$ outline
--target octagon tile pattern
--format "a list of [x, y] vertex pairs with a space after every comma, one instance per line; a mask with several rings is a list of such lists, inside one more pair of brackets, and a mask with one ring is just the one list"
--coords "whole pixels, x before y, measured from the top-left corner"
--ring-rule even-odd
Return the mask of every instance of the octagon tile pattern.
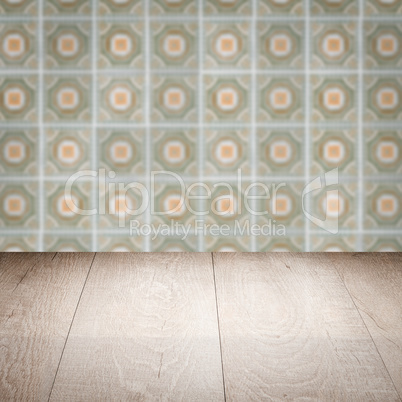
[[[1, 0], [0, 5], [0, 250], [90, 251], [402, 251], [402, 2], [398, 0]], [[130, 224], [166, 225], [164, 236], [133, 232]], [[200, 211], [200, 222], [214, 228], [228, 227], [228, 234], [197, 231], [197, 218], [192, 211]], [[337, 168], [338, 186], [325, 189], [324, 174]], [[338, 225], [336, 234], [330, 234], [315, 224], [318, 220]], [[75, 179], [70, 202], [64, 199], [66, 184], [71, 177]], [[246, 230], [254, 224], [265, 228], [269, 233], [254, 235]], [[320, 183], [314, 191], [302, 195], [307, 182]], [[191, 225], [186, 236], [176, 231], [178, 225]], [[145, 189], [151, 198], [144, 209]]]

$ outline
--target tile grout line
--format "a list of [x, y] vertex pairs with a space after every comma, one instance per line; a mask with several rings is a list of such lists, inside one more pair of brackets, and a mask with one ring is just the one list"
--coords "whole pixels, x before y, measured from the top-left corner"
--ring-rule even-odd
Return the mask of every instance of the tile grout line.
[[[333, 122], [327, 121], [325, 122], [311, 122], [309, 127], [335, 129], [333, 128], [344, 129], [351, 129], [356, 128], [356, 123], [340, 122]], [[304, 128], [304, 123], [293, 123], [282, 121], [272, 123], [268, 122], [262, 123], [256, 123], [256, 127], [265, 128], [301, 129]], [[203, 124], [203, 128], [220, 129], [235, 129], [250, 128], [249, 123], [231, 122], [223, 123], [207, 123]], [[374, 121], [369, 123], [362, 122], [362, 126], [368, 126], [371, 128], [384, 128], [402, 130], [402, 123], [394, 121]], [[59, 123], [43, 123], [43, 127], [56, 128], [72, 128], [76, 129], [93, 127], [92, 123], [87, 123], [83, 122], [79, 123], [57, 122]], [[104, 122], [101, 124], [96, 124], [96, 127], [109, 128], [143, 128], [147, 127], [144, 123]], [[184, 123], [177, 122], [173, 123], [169, 122], [163, 123], [153, 123], [148, 125], [149, 127], [162, 128], [198, 128], [200, 124], [188, 122]], [[24, 129], [37, 128], [38, 123], [6, 123], [0, 122], [0, 128], [11, 129], [19, 128]]]
[[[43, 16], [44, 21], [61, 22], [82, 22], [91, 21], [92, 17], [89, 15], [81, 15], [68, 14], [62, 15]], [[278, 22], [291, 23], [305, 20], [303, 16], [287, 15], [267, 15], [259, 16], [255, 16], [257, 21], [268, 22]], [[358, 20], [358, 16], [349, 15], [318, 15], [309, 17], [311, 20], [317, 22], [351, 22]], [[143, 21], [143, 17], [135, 17], [131, 15], [109, 16], [97, 16], [97, 21], [114, 22], [139, 22]], [[245, 15], [239, 16], [234, 16], [230, 14], [224, 14], [217, 16], [209, 15], [208, 19], [213, 22], [224, 22], [229, 18], [235, 22], [241, 22], [250, 20], [254, 17]], [[11, 15], [9, 16], [0, 16], [0, 22], [27, 22], [36, 21], [36, 16], [20, 15]], [[365, 17], [365, 20], [375, 22], [400, 22], [400, 15], [371, 15]], [[172, 22], [183, 22], [183, 16], [178, 14], [176, 15], [153, 15], [149, 17], [149, 21]], [[198, 17], [192, 16], [186, 16], [185, 22], [194, 22], [198, 21]]]
[[[305, 46], [304, 53], [305, 80], [304, 84], [305, 106], [304, 135], [304, 167], [305, 185], [309, 184], [310, 170], [310, 116], [311, 118], [310, 109], [310, 0], [305, 0], [305, 37], [304, 42]], [[309, 252], [311, 248], [310, 239], [310, 221], [304, 216], [305, 228], [305, 238], [303, 251]], [[309, 212], [311, 204], [309, 195], [306, 196], [306, 208]]]
[[[362, 233], [374, 235], [381, 235], [379, 234], [388, 235], [402, 235], [402, 229], [369, 229], [362, 231], [354, 229], [342, 229], [338, 232], [341, 234], [348, 235]], [[44, 233], [51, 234], [60, 234], [60, 235], [64, 233], [69, 234], [91, 234], [93, 229], [67, 229], [63, 228], [61, 229], [49, 229], [44, 231]], [[9, 229], [0, 228], [0, 234], [23, 234], [38, 233], [38, 230], [26, 229]], [[118, 228], [113, 229], [100, 229], [99, 233], [107, 234], [105, 233], [115, 234], [128, 233], [129, 228], [122, 230]], [[304, 233], [304, 228], [301, 227], [300, 229], [289, 229], [289, 233], [292, 235], [300, 235]], [[330, 236], [330, 234], [326, 234], [320, 229], [315, 230], [310, 230], [312, 234], [322, 235], [328, 237]]]
[[382, 357], [382, 356], [377, 347], [377, 345], [373, 338], [371, 333], [367, 326], [365, 321], [362, 316], [360, 310], [356, 304], [355, 301], [350, 292], [337, 267], [335, 265], [335, 269], [337, 273], [353, 304], [366, 330], [369, 335], [378, 355], [379, 356], [388, 375], [394, 387], [396, 394], [399, 398], [400, 401], [402, 401], [402, 397], [399, 394], [392, 377], [389, 372], [387, 367]]
[[225, 380], [224, 373], [223, 355], [222, 350], [221, 331], [220, 326], [219, 311], [218, 304], [217, 289], [216, 284], [215, 267], [214, 258], [214, 254], [215, 253], [211, 252], [212, 266], [213, 276], [215, 295], [215, 299], [216, 311], [217, 321], [219, 340], [220, 353], [221, 363], [222, 378], [223, 384], [224, 400], [227, 401], [226, 394]]
[[[243, 179], [248, 180], [257, 179], [263, 181], [271, 180], [274, 181], [280, 181], [284, 179], [296, 182], [304, 180], [305, 176], [298, 175], [292, 176], [278, 176], [272, 175], [262, 176], [242, 175]], [[0, 177], [4, 182], [11, 181], [35, 181], [41, 176], [15, 175], [11, 175], [9, 176]], [[123, 175], [121, 176], [117, 176], [113, 178], [107, 177], [105, 178], [106, 182], [111, 182], [143, 180], [147, 176], [140, 176], [134, 177]], [[384, 174], [386, 175], [377, 175], [365, 176], [374, 180], [391, 180], [397, 182], [401, 182], [402, 178], [397, 177]], [[223, 180], [234, 181], [240, 176], [236, 175], [216, 175], [212, 176], [208, 175], [203, 178], [210, 180], [216, 179]], [[44, 181], [55, 182], [62, 182], [68, 180], [69, 176], [62, 176], [57, 175], [53, 176], [43, 176]], [[80, 180], [80, 182], [90, 182], [97, 181], [97, 177], [91, 176], [83, 176]], [[340, 175], [341, 179], [348, 181], [352, 181], [358, 179], [358, 176], [350, 175]], [[159, 178], [155, 177], [155, 182], [164, 183], [174, 182], [175, 179], [165, 178]], [[188, 182], [195, 179], [197, 177], [189, 176], [182, 176], [183, 181]]]
[[[242, 179], [246, 180], [250, 180], [254, 179], [266, 182], [267, 180], [278, 181], [286, 180], [296, 182], [304, 181], [305, 175], [283, 176], [266, 174], [268, 175], [262, 176], [242, 175]], [[13, 181], [36, 181], [41, 177], [36, 175], [16, 175], [0, 176], [0, 181], [4, 182]], [[377, 175], [365, 175], [366, 179], [382, 181], [385, 180], [400, 183], [402, 182], [402, 177], [389, 174], [379, 174]], [[123, 175], [117, 176], [115, 178], [105, 177], [106, 182], [130, 181], [139, 180], [139, 181], [144, 180], [144, 176], [139, 176], [135, 177]], [[231, 175], [222, 175], [204, 176], [205, 179], [210, 180], [217, 179], [222, 180], [235, 181], [239, 177], [236, 173]], [[65, 182], [70, 176], [59, 175], [51, 176], [44, 175], [42, 180], [52, 182]], [[338, 174], [341, 180], [350, 182], [358, 180], [358, 175], [354, 175]], [[91, 182], [99, 180], [95, 177], [91, 176], [83, 176], [80, 180], [80, 182]], [[157, 178], [156, 176], [155, 181], [161, 183], [165, 183], [174, 182], [175, 179], [165, 178]], [[182, 176], [183, 182], [189, 182], [196, 177], [191, 176]]]
[[[204, 48], [203, 37], [204, 30], [203, 21], [203, 13], [204, 1], [200, 0], [198, 2], [198, 52], [198, 125], [198, 135], [197, 139], [198, 145], [198, 167], [199, 171], [198, 177], [200, 183], [203, 183], [204, 177], [204, 141], [205, 137], [204, 132], [204, 126], [203, 91], [204, 87], [203, 82], [203, 64], [204, 60], [203, 55]], [[205, 244], [204, 239], [204, 234], [198, 236], [197, 250], [200, 252], [204, 251]], [[203, 209], [204, 203], [200, 198], [198, 207]], [[201, 220], [205, 222], [203, 215]]]
[[44, 223], [45, 219], [44, 214], [45, 207], [44, 206], [45, 198], [44, 189], [44, 166], [45, 146], [44, 117], [43, 92], [44, 88], [43, 81], [43, 31], [44, 33], [43, 24], [43, 8], [44, 0], [38, 0], [38, 79], [38, 112], [39, 136], [38, 155], [39, 161], [38, 174], [39, 172], [38, 188], [39, 198], [38, 196], [39, 220], [38, 249], [39, 252], [44, 251]]
[[[255, 179], [264, 182], [270, 181], [275, 182], [286, 180], [293, 182], [301, 182], [305, 180], [305, 176], [301, 175], [287, 176], [270, 175], [260, 176], [242, 175], [242, 179], [249, 180]], [[18, 181], [22, 181], [26, 182], [39, 180], [40, 176], [16, 175], [11, 175], [7, 176], [0, 176], [0, 182]], [[379, 181], [383, 181], [385, 180], [397, 183], [402, 183], [402, 177], [388, 174], [380, 174], [378, 175], [366, 175], [365, 178], [370, 180]], [[122, 175], [114, 178], [106, 177], [105, 179], [107, 183], [116, 183], [120, 181], [124, 182], [129, 181], [143, 181], [146, 176], [138, 176], [134, 178], [131, 176]], [[220, 180], [236, 181], [239, 176], [235, 175], [216, 175], [214, 176], [204, 176], [204, 179], [209, 180], [219, 179]], [[49, 182], [64, 182], [71, 176], [56, 176], [43, 176], [43, 180]], [[349, 182], [357, 182], [359, 176], [351, 175], [345, 175], [339, 174], [340, 181]], [[164, 178], [159, 178], [155, 177], [155, 182], [160, 183], [172, 183], [176, 179]], [[95, 177], [87, 177], [81, 177], [80, 182], [92, 182], [98, 179]], [[182, 180], [185, 182], [191, 182], [197, 177], [189, 176], [181, 176]]]
[[[258, 150], [257, 129], [256, 130], [257, 115], [256, 111], [257, 105], [257, 61], [258, 53], [256, 48], [257, 44], [257, 33], [258, 29], [256, 21], [257, 13], [257, 0], [252, 0], [252, 15], [250, 31], [251, 30], [251, 73], [251, 102], [250, 106], [251, 110], [251, 119], [250, 142], [251, 172], [252, 184], [256, 182], [258, 166], [259, 154], [257, 154]], [[252, 235], [250, 238], [250, 251], [257, 251], [257, 237]], [[251, 224], [257, 224], [257, 217], [253, 213], [251, 216]], [[252, 201], [253, 210], [256, 211], [257, 204], [257, 200]]]
[[[146, 173], [145, 184], [150, 194], [152, 194], [151, 187], [152, 185], [150, 176], [151, 168], [151, 127], [150, 123], [151, 103], [151, 93], [150, 48], [150, 34], [149, 11], [149, 0], [143, 0], [144, 14], [144, 42], [145, 60], [144, 67], [145, 71], [144, 90], [144, 107], [145, 125], [144, 123], [145, 131], [145, 171]], [[151, 251], [151, 240], [150, 236], [144, 236], [143, 243], [144, 251], [148, 252]], [[150, 224], [152, 223], [152, 219], [151, 214], [150, 207], [149, 205], [144, 214], [145, 216], [145, 223]]]
[[[364, 199], [363, 193], [364, 189], [363, 176], [364, 163], [363, 158], [363, 147], [364, 143], [363, 138], [363, 89], [364, 91], [363, 84], [363, 62], [365, 53], [363, 36], [364, 0], [359, 0], [358, 38], [357, 50], [358, 52], [358, 94], [357, 92], [358, 99], [358, 103], [357, 142], [358, 156], [357, 154], [358, 162], [357, 160], [358, 168], [358, 197], [357, 220], [358, 230], [361, 232], [364, 226], [364, 219], [363, 215]], [[360, 233], [357, 238], [357, 246], [356, 244], [357, 251], [363, 251], [363, 237]]]
[[[91, 163], [91, 168], [95, 171], [98, 169], [97, 152], [98, 143], [97, 138], [97, 67], [97, 5], [97, 0], [92, 0], [92, 127], [91, 140], [92, 144]], [[97, 242], [98, 214], [94, 214], [91, 219], [92, 221], [92, 249], [95, 253], [98, 247]], [[94, 209], [98, 200], [97, 193], [99, 191], [97, 181], [94, 181], [92, 185], [91, 199], [92, 201], [92, 206]]]
[[64, 353], [66, 346], [72, 327], [83, 293], [85, 288], [97, 253], [95, 252], [92, 260], [85, 280], [76, 306], [70, 325], [64, 344], [60, 358], [56, 371], [53, 381], [51, 389], [49, 395], [48, 402], [50, 401], [54, 386]]
[[[202, 69], [201, 65], [201, 72], [194, 68], [176, 69], [128, 69], [124, 68], [106, 69], [99, 70], [102, 74], [115, 76], [126, 75], [133, 75], [137, 76], [142, 75], [147, 71], [154, 73], [170, 75], [186, 74], [187, 75], [217, 75], [222, 76], [233, 75], [237, 76], [254, 74], [255, 73], [268, 76], [277, 75], [303, 75], [306, 68], [298, 69], [260, 69], [256, 68], [246, 69], [226, 69], [222, 68], [214, 69]], [[42, 72], [47, 75], [63, 76], [76, 75], [84, 76], [93, 74], [93, 70], [81, 69], [42, 69]], [[319, 75], [332, 75], [343, 76], [360, 75], [355, 69], [347, 69], [341, 68], [337, 69], [325, 68], [323, 69], [311, 69], [313, 73]], [[10, 70], [0, 68], [0, 76], [4, 75], [8, 76], [31, 75], [36, 75], [40, 69], [14, 69], [10, 75]], [[397, 69], [362, 69], [366, 75], [377, 75], [381, 76], [390, 75], [402, 75], [402, 71]], [[198, 41], [202, 43], [202, 38]]]

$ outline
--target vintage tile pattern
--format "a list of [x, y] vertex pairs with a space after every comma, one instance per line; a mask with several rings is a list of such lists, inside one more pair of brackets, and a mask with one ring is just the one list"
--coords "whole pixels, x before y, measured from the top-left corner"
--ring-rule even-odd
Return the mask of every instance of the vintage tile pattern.
[[365, 119], [369, 120], [378, 120], [401, 121], [402, 113], [402, 77], [369, 76], [365, 81], [365, 93], [366, 99], [365, 112]]
[[206, 158], [205, 163], [205, 173], [209, 176], [211, 176], [228, 173], [241, 169], [244, 174], [251, 174], [250, 157], [250, 149], [249, 145], [250, 139], [250, 129], [245, 129], [243, 130], [206, 130], [205, 133]]
[[366, 6], [366, 15], [385, 15], [393, 13], [399, 15], [402, 11], [402, 4], [397, 0], [368, 0]]
[[304, 61], [303, 54], [303, 32], [304, 26], [303, 22], [299, 22], [291, 24], [273, 23], [268, 23], [259, 21], [257, 26], [259, 38], [258, 64], [258, 68], [275, 68], [280, 67], [287, 68], [291, 67], [301, 69]]
[[[0, 251], [87, 251], [402, 251], [402, 4], [400, 0], [1, 0], [0, 5]], [[213, 202], [184, 199], [190, 209], [205, 212], [200, 221], [213, 226], [227, 225], [229, 233], [224, 236], [196, 233], [195, 227], [185, 239], [170, 229], [162, 236], [129, 233], [130, 211], [141, 210], [135, 219], [146, 224], [195, 223], [196, 217], [179, 201], [181, 189], [172, 175], [156, 175], [154, 189], [150, 189], [150, 171], [166, 170], [182, 176], [187, 186], [201, 179], [211, 188]], [[76, 215], [62, 198], [66, 180], [77, 171], [98, 170], [107, 178], [105, 186], [89, 175], [79, 179], [73, 188], [74, 208], [105, 211], [100, 215]], [[308, 194], [302, 204], [302, 192], [306, 183], [335, 168], [339, 171], [338, 193], [320, 189]], [[318, 219], [339, 220], [339, 232], [334, 236], [310, 223], [302, 213], [303, 206]], [[167, 217], [142, 210], [141, 190], [146, 188], [155, 192], [154, 212], [171, 211]], [[236, 230], [236, 222], [264, 225], [270, 232], [260, 237]], [[254, 181], [262, 182], [250, 204], [260, 214], [251, 216], [242, 199]], [[263, 189], [282, 184], [275, 204], [265, 196]], [[235, 191], [230, 195], [220, 183], [229, 182]], [[194, 194], [207, 196], [206, 188], [194, 187]], [[286, 225], [285, 237], [277, 231], [280, 224]], [[136, 188], [128, 187], [131, 181], [139, 182]], [[241, 170], [242, 184], [237, 182]]]
[[156, 171], [163, 170], [172, 171], [182, 175], [196, 176], [198, 172], [196, 157], [196, 131], [192, 129], [193, 130], [168, 129], [170, 130], [152, 130], [152, 137], [153, 163], [153, 169]]
[[377, 130], [367, 129], [365, 132], [365, 137], [366, 141], [364, 150], [366, 159], [365, 170], [365, 174], [369, 175], [376, 174], [390, 174], [402, 175], [402, 131], [398, 130]]
[[335, 67], [338, 69], [342, 67], [347, 68], [352, 68], [356, 69], [358, 65], [356, 40], [357, 34], [357, 26], [356, 22], [340, 23], [324, 23], [314, 22], [312, 25], [312, 32], [313, 50], [311, 62], [312, 68]]
[[235, 68], [250, 69], [251, 65], [250, 54], [250, 23], [245, 22], [236, 24], [222, 23], [208, 23], [204, 24], [206, 47], [204, 66], [205, 69], [211, 69], [219, 67], [228, 68]]
[[0, 67], [4, 68], [9, 67], [10, 68], [14, 66], [18, 68], [38, 68], [37, 49], [37, 42], [36, 38], [37, 24], [36, 22], [23, 23], [13, 23], [7, 22], [5, 23], [0, 23], [0, 42], [2, 46], [2, 51], [0, 55]]
[[144, 55], [142, 51], [143, 31], [143, 22], [130, 24], [124, 23], [112, 23], [104, 21], [98, 24], [100, 44], [98, 65], [99, 69], [122, 68], [144, 68]]
[[89, 122], [91, 117], [90, 102], [91, 81], [88, 76], [71, 77], [52, 75], [45, 78], [45, 86], [44, 91], [45, 101], [44, 122], [60, 122], [64, 121], [83, 122]]
[[333, 121], [356, 122], [357, 118], [356, 101], [356, 94], [357, 76], [336, 77], [318, 76], [314, 75], [311, 81], [313, 92], [313, 102], [312, 119], [315, 121]]
[[262, 15], [280, 14], [287, 15], [303, 15], [305, 11], [303, 7], [303, 0], [258, 0], [258, 13]]
[[312, 6], [311, 11], [313, 15], [321, 15], [319, 14], [328, 15], [335, 15], [339, 16], [344, 15], [357, 15], [359, 11], [358, 8], [358, 0], [312, 0]]
[[37, 130], [10, 129], [12, 130], [0, 130], [0, 154], [2, 157], [2, 162], [0, 165], [0, 175], [9, 175], [11, 176], [15, 174], [20, 175], [20, 174], [33, 175], [37, 174], [38, 163], [37, 158], [37, 150], [38, 134]]
[[204, 82], [206, 103], [205, 108], [205, 122], [250, 122], [250, 107], [249, 96], [250, 76], [232, 77], [222, 77], [210, 75], [205, 75]]
[[0, 77], [0, 117], [1, 121], [37, 122], [37, 101], [36, 97], [37, 77], [31, 76], [24, 78], [9, 76], [4, 77]]
[[402, 207], [401, 203], [402, 197], [402, 184], [396, 184], [388, 183], [384, 180], [383, 182], [372, 183], [366, 184], [366, 198], [367, 196], [366, 205], [366, 226], [372, 228], [391, 228], [395, 225], [400, 226], [402, 222]]
[[119, 0], [99, 0], [98, 5], [98, 13], [102, 15], [143, 15], [143, 6], [141, 0], [127, 0], [123, 1]]
[[152, 49], [152, 55], [151, 68], [168, 68], [166, 67], [197, 69], [198, 67], [197, 39], [198, 31], [198, 24], [194, 23], [181, 24], [175, 23], [164, 23], [155, 22], [151, 23], [152, 37], [151, 45]]
[[71, 130], [49, 129], [46, 132], [46, 154], [45, 173], [48, 175], [69, 174], [73, 174], [78, 171], [88, 169], [90, 168], [89, 158], [90, 146], [90, 134], [89, 130]]
[[328, 171], [337, 167], [340, 172], [354, 177], [357, 174], [358, 170], [356, 161], [358, 157], [356, 151], [356, 146], [357, 134], [355, 129], [347, 130], [323, 130], [316, 129], [312, 131], [313, 153], [313, 161], [311, 165], [311, 171], [312, 175], [319, 175], [323, 170]]
[[258, 77], [258, 86], [259, 90], [258, 97], [259, 105], [257, 117], [257, 121], [261, 122], [268, 121], [302, 121], [304, 117], [304, 112], [302, 102], [304, 79], [302, 76], [296, 76], [291, 78], [271, 77], [267, 75], [262, 75]]
[[91, 0], [46, 0], [45, 5], [45, 12], [44, 10], [45, 15], [61, 15], [72, 14], [81, 15], [90, 14], [91, 10]]
[[301, 143], [303, 136], [303, 131], [299, 129], [295, 130], [271, 129], [259, 129], [257, 132], [259, 141], [258, 146], [260, 153], [258, 171], [261, 176], [273, 174], [284, 175], [290, 174], [297, 175], [303, 168], [303, 161], [302, 154], [303, 148]]
[[382, 67], [397, 68], [402, 66], [402, 24], [398, 24], [370, 23], [366, 23], [364, 27], [366, 31], [366, 41], [365, 46], [367, 50], [366, 54], [365, 63], [366, 68], [375, 68]]
[[130, 121], [143, 122], [143, 93], [142, 88], [143, 84], [143, 80], [141, 76], [123, 77], [119, 78], [101, 75], [97, 81], [99, 94], [98, 96], [99, 110], [98, 117], [99, 121]]
[[27, 15], [36, 16], [38, 11], [37, 4], [36, 0], [22, 0], [18, 1], [12, 0], [5, 0], [0, 3], [0, 14], [7, 15]]
[[248, 0], [206, 0], [205, 7], [204, 11], [206, 15], [213, 15], [223, 13], [221, 14], [242, 15], [250, 15], [252, 7], [251, 6], [251, 2]]
[[99, 157], [99, 166], [109, 171], [113, 171], [117, 173], [130, 173], [138, 175], [144, 175], [144, 152], [144, 134], [143, 130], [128, 131], [122, 130], [103, 130], [98, 132], [99, 150], [98, 148]]
[[149, 0], [151, 4], [150, 7], [150, 15], [163, 15], [165, 14], [170, 15], [174, 14], [183, 15], [195, 15], [197, 12], [197, 3], [192, 0]]
[[78, 214], [77, 212], [81, 210], [88, 210], [92, 207], [91, 203], [90, 192], [91, 187], [89, 183], [76, 183], [72, 190], [72, 200], [74, 205], [70, 205], [65, 199], [64, 194], [64, 183], [50, 182], [46, 184], [44, 191], [46, 196], [45, 223], [46, 229], [65, 229], [69, 228], [82, 229], [89, 229], [91, 222], [88, 216]]
[[0, 187], [0, 227], [25, 228], [30, 230], [34, 230], [38, 228], [38, 221], [35, 209], [36, 201], [37, 183], [23, 184], [17, 183], [19, 184], [1, 184]]
[[72, 236], [65, 235], [61, 236], [46, 236], [44, 241], [45, 247], [45, 251], [48, 252], [56, 251], [59, 252], [83, 252], [87, 251], [90, 246], [91, 242], [91, 237], [87, 235], [81, 236]]
[[89, 39], [91, 24], [87, 22], [76, 24], [61, 24], [56, 22], [45, 23], [45, 30], [47, 39], [45, 44], [46, 50], [46, 57], [45, 66], [50, 69], [57, 68], [90, 68]]
[[151, 120], [156, 121], [174, 121], [197, 122], [197, 101], [196, 97], [198, 81], [196, 77], [192, 75], [185, 75], [181, 76], [171, 75], [158, 75], [153, 77], [152, 84], [152, 101]]

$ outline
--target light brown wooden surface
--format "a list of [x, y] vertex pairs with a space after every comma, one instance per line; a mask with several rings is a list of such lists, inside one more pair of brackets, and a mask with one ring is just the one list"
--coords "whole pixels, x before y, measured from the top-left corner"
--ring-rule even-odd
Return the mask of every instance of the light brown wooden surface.
[[48, 399], [65, 342], [82, 289], [93, 257], [94, 253], [72, 254], [20, 254], [1, 255], [0, 264], [1, 295], [0, 300], [0, 401], [40, 401]]
[[92, 400], [96, 394], [96, 400], [201, 400], [206, 401], [223, 400], [223, 386], [213, 273], [210, 254], [173, 253], [163, 254], [131, 253], [98, 254], [92, 268], [73, 324], [53, 390], [51, 400], [85, 401]]
[[254, 253], [232, 254], [214, 254], [225, 385], [227, 400], [279, 400], [303, 398], [331, 401], [351, 400], [372, 401], [395, 401], [399, 399], [394, 386], [365, 326], [337, 272], [328, 262], [328, 256], [315, 254], [264, 254]]
[[394, 253], [353, 255], [348, 254], [337, 258], [333, 256], [332, 261], [338, 270], [366, 325], [391, 376], [401, 398], [402, 398], [402, 254]]
[[[40, 261], [44, 258], [46, 258], [46, 253], [21, 253], [17, 252], [15, 253], [0, 253], [0, 297], [7, 295], [14, 290], [29, 271], [34, 268], [38, 261]], [[49, 253], [48, 257], [52, 258], [55, 253]]]
[[402, 338], [401, 320], [402, 312], [402, 254], [366, 254], [214, 253], [214, 266], [211, 254], [153, 253], [134, 254], [106, 253], [91, 254], [85, 253], [0, 253], [0, 400], [58, 401], [155, 400], [293, 400], [400, 401], [401, 384]]

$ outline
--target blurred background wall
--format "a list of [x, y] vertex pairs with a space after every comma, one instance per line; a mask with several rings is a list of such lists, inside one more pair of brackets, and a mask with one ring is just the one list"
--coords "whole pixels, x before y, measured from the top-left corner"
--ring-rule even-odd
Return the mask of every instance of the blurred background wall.
[[[165, 250], [209, 251], [216, 250], [266, 251], [273, 250], [316, 251], [340, 250], [357, 251], [402, 250], [402, 2], [398, 0], [25, 0], [2, 0], [0, 6], [0, 250], [102, 250], [160, 251]], [[266, 216], [237, 211], [238, 200], [222, 202], [218, 209], [227, 206], [235, 213], [226, 218], [209, 213], [201, 219], [208, 224], [229, 225], [230, 236], [191, 233], [183, 239], [178, 233], [156, 236], [130, 234], [129, 225], [118, 227], [118, 215], [111, 213], [113, 206], [122, 211], [141, 202], [134, 190], [124, 201], [98, 183], [98, 178], [86, 176], [74, 185], [73, 199], [83, 210], [106, 205], [105, 214], [79, 215], [69, 209], [64, 200], [64, 186], [69, 176], [84, 169], [114, 171], [117, 176], [107, 177], [107, 182], [138, 182], [150, 189], [150, 170], [166, 170], [179, 174], [187, 185], [200, 180], [211, 186], [222, 181], [232, 184], [241, 198], [250, 183], [285, 183], [273, 214], [270, 200], [254, 200], [255, 208], [270, 212]], [[338, 220], [338, 234], [329, 233], [310, 222], [302, 212], [302, 190], [308, 182], [337, 167], [339, 172], [338, 197], [329, 197], [325, 188], [309, 193], [304, 202], [309, 214]], [[178, 183], [162, 175], [155, 182], [155, 206], [161, 211], [177, 203]], [[137, 219], [144, 224], [194, 223], [194, 217], [187, 209], [179, 210], [171, 216], [156, 216], [148, 209]], [[286, 233], [256, 236], [232, 231], [236, 221], [246, 222], [286, 226]], [[203, 210], [208, 201], [198, 201], [197, 206]], [[238, 169], [242, 169], [242, 183], [238, 185]], [[213, 196], [220, 196], [221, 189], [214, 189]]]

